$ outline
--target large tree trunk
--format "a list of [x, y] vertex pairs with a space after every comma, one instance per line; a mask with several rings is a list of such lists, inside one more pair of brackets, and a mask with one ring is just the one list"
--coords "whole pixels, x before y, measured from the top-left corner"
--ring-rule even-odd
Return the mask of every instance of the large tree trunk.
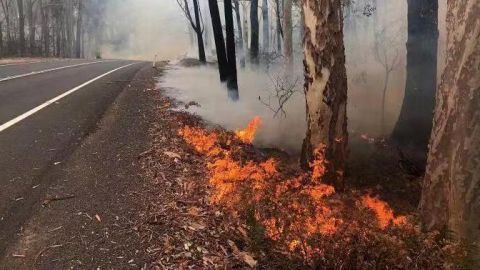
[[263, 0], [262, 5], [262, 24], [263, 44], [263, 51], [268, 52], [269, 52], [270, 41], [269, 24], [269, 13], [268, 0]]
[[437, 54], [438, 32], [438, 0], [408, 0], [408, 31], [407, 54], [407, 79], [404, 99], [400, 116], [393, 133], [392, 138], [395, 143], [401, 147], [409, 148], [419, 153], [412, 158], [425, 165], [428, 142], [431, 133], [437, 80]]
[[19, 20], [19, 50], [20, 56], [24, 56], [25, 54], [25, 20], [24, 11], [23, 0], [17, 0], [17, 4]]
[[251, 34], [250, 53], [251, 62], [258, 65], [259, 59], [258, 60], [259, 55], [259, 31], [258, 10], [258, 0], [251, 0], [250, 13]]
[[284, 53], [286, 69], [287, 74], [291, 75], [293, 71], [293, 52], [292, 29], [292, 0], [284, 0], [283, 25], [284, 36], [283, 34], [284, 42]]
[[81, 58], [82, 53], [81, 49], [82, 39], [82, 34], [83, 14], [83, 1], [80, 0], [78, 4], [78, 14], [76, 32], [76, 39], [75, 54], [76, 58]]
[[199, 11], [198, 0], [193, 0], [194, 11], [195, 17], [195, 21], [196, 27], [195, 31], [196, 31], [198, 47], [199, 59], [201, 63], [206, 63], [205, 49], [204, 44], [203, 37], [202, 26], [200, 22], [200, 16]]
[[209, 8], [212, 21], [212, 26], [214, 37], [216, 49], [220, 79], [220, 81], [225, 82], [228, 78], [228, 64], [223, 33], [222, 27], [218, 5], [217, 0], [209, 0]]
[[229, 92], [229, 97], [234, 100], [238, 100], [239, 96], [238, 94], [237, 73], [236, 64], [235, 41], [235, 31], [234, 26], [233, 15], [232, 0], [224, 0], [225, 23], [226, 29], [226, 45], [228, 68], [228, 72], [227, 85]]
[[325, 157], [328, 162], [326, 166], [327, 170], [323, 180], [327, 183], [333, 184], [336, 189], [340, 191], [344, 189], [344, 171], [348, 140], [346, 107], [347, 103], [347, 81], [345, 63], [345, 52], [343, 40], [343, 20], [341, 0], [332, 0], [328, 1], [318, 0], [304, 0], [303, 5], [305, 16], [305, 37], [304, 48], [305, 87], [307, 115], [307, 134], [303, 144], [301, 165], [305, 168], [309, 168], [309, 162], [313, 160], [315, 150], [322, 146], [326, 147]]
[[[480, 0], [448, 0], [447, 27], [447, 60], [446, 65], [437, 94], [434, 121], [428, 157], [428, 163], [424, 183], [420, 209], [425, 226], [429, 229], [448, 229], [454, 232], [458, 238], [466, 240], [474, 244], [480, 244], [480, 78]], [[478, 251], [476, 257], [480, 257]]]

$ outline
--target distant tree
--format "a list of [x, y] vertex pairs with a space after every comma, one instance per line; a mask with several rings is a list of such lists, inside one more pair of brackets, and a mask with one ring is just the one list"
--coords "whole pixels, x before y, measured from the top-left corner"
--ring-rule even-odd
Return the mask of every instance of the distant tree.
[[[422, 220], [427, 229], [450, 230], [457, 238], [477, 246], [473, 254], [480, 263], [480, 132], [480, 17], [480, 0], [467, 0], [463, 1], [447, 0], [447, 48], [446, 63], [436, 97], [436, 105], [427, 164], [420, 207]], [[471, 269], [479, 269], [479, 263]]]
[[318, 0], [304, 0], [303, 7], [305, 14], [309, 14], [305, 22], [304, 55], [305, 92], [307, 113], [307, 133], [303, 144], [301, 161], [303, 168], [308, 169], [310, 163], [314, 158], [315, 151], [321, 147], [325, 146], [326, 170], [324, 181], [333, 185], [339, 191], [344, 190], [344, 173], [348, 139], [347, 126], [347, 80], [345, 62], [345, 52], [343, 40], [343, 17], [341, 0], [332, 0], [328, 1]]
[[407, 78], [404, 98], [400, 116], [391, 137], [398, 146], [412, 148], [421, 155], [418, 161], [424, 165], [426, 158], [427, 148], [429, 137], [431, 132], [436, 89], [437, 85], [437, 54], [438, 32], [438, 0], [408, 0], [408, 31], [407, 54]]
[[263, 0], [262, 5], [262, 24], [263, 44], [263, 50], [266, 52], [270, 51], [269, 50], [270, 42], [269, 23], [269, 9], [268, 0]]
[[283, 35], [284, 51], [283, 55], [284, 55], [287, 74], [291, 74], [293, 71], [293, 40], [292, 33], [293, 29], [292, 16], [292, 0], [284, 0], [283, 24]]
[[192, 17], [189, 5], [189, 0], [177, 0], [178, 5], [179, 5], [192, 28], [195, 32], [197, 37], [198, 52], [199, 56], [199, 61], [206, 64], [206, 58], [204, 42], [203, 37], [203, 26], [201, 22], [201, 18], [200, 11], [198, 3], [198, 0], [193, 0], [193, 9], [195, 18]]
[[283, 37], [282, 18], [283, 6], [284, 0], [276, 0], [276, 15], [277, 41], [277, 51], [280, 52], [282, 51], [282, 43]]
[[34, 15], [34, 5], [36, 1], [37, 0], [26, 0], [26, 5], [28, 26], [28, 35], [29, 51], [30, 55], [35, 55], [36, 53], [35, 35], [36, 33]]
[[82, 50], [82, 38], [83, 28], [82, 30], [83, 24], [83, 1], [81, 0], [79, 2], [78, 0], [77, 18], [76, 37], [75, 56], [78, 58], [82, 57], [81, 56]]
[[250, 41], [250, 54], [251, 62], [255, 64], [259, 64], [259, 31], [258, 10], [258, 0], [251, 0], [250, 13], [250, 22], [251, 26], [250, 28], [251, 32]]
[[240, 51], [239, 53], [240, 55], [240, 61], [241, 67], [245, 67], [245, 60], [244, 41], [244, 37], [243, 33], [241, 16], [240, 5], [239, 0], [234, 0], [233, 2], [235, 11], [237, 27], [238, 39], [238, 43], [237, 45]]
[[19, 22], [19, 50], [20, 56], [24, 56], [25, 52], [25, 22], [24, 7], [23, 0], [17, 0], [17, 6]]

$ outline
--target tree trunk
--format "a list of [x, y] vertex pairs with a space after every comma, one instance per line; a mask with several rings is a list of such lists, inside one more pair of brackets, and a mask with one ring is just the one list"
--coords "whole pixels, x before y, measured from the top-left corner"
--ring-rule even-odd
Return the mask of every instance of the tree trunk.
[[228, 64], [222, 27], [218, 5], [217, 0], [209, 0], [209, 8], [212, 21], [212, 28], [213, 30], [216, 49], [220, 79], [220, 81], [225, 82], [228, 78]]
[[202, 63], [206, 63], [205, 49], [204, 44], [202, 26], [200, 22], [200, 16], [199, 11], [198, 0], [193, 0], [193, 2], [195, 18], [196, 29], [195, 29], [197, 37], [198, 50], [199, 54], [199, 61]]
[[23, 0], [17, 0], [17, 4], [19, 20], [19, 50], [20, 56], [24, 56], [25, 54], [25, 18], [24, 13]]
[[81, 58], [81, 42], [82, 34], [83, 14], [83, 2], [84, 1], [80, 0], [78, 4], [78, 14], [76, 32], [76, 43], [75, 50], [76, 50], [75, 54], [76, 58]]
[[325, 182], [331, 184], [341, 192], [344, 188], [344, 172], [348, 138], [346, 109], [347, 101], [347, 82], [345, 62], [345, 52], [343, 40], [343, 20], [341, 0], [324, 1], [320, 0], [306, 0], [302, 3], [305, 14], [305, 37], [304, 48], [305, 90], [307, 114], [307, 133], [303, 144], [301, 164], [305, 169], [309, 169], [309, 164], [314, 158], [314, 151], [320, 147], [325, 146], [325, 157], [328, 162], [324, 178]]
[[397, 145], [407, 147], [416, 151], [415, 160], [425, 165], [428, 142], [431, 133], [437, 80], [437, 56], [438, 34], [438, 0], [408, 0], [408, 31], [407, 54], [407, 79], [404, 100], [399, 119], [392, 134], [392, 139]]
[[224, 0], [225, 23], [226, 29], [226, 45], [228, 68], [228, 72], [227, 85], [229, 92], [229, 97], [234, 100], [238, 100], [239, 96], [238, 92], [237, 75], [236, 63], [235, 40], [235, 33], [232, 9], [232, 0]]
[[65, 11], [66, 19], [66, 32], [67, 44], [66, 48], [67, 52], [67, 57], [73, 58], [74, 46], [74, 31], [73, 10], [73, 0], [66, 0], [66, 13]]
[[33, 7], [34, 3], [33, 0], [27, 0], [27, 15], [28, 21], [29, 41], [29, 49], [30, 55], [34, 55], [36, 54], [35, 35], [35, 29], [34, 14]]
[[293, 71], [293, 52], [292, 29], [292, 0], [284, 0], [283, 25], [284, 36], [283, 34], [284, 42], [284, 52], [286, 71], [289, 76]]
[[[284, 1], [282, 0], [276, 0], [276, 11], [277, 17], [276, 15], [277, 29], [277, 51], [280, 53], [282, 50], [282, 45], [283, 33], [281, 19], [281, 11], [282, 13], [281, 5], [281, 1]], [[305, 20], [302, 20], [302, 24], [304, 21]]]
[[242, 68], [245, 67], [245, 62], [244, 43], [244, 39], [243, 34], [242, 23], [240, 13], [240, 7], [239, 0], [234, 0], [235, 9], [237, 26], [237, 31], [239, 38], [238, 43], [238, 47], [240, 51], [240, 64]]
[[251, 34], [250, 53], [251, 62], [255, 64], [259, 64], [259, 32], [258, 11], [258, 0], [251, 0], [250, 13]]
[[[429, 152], [427, 169], [424, 181], [422, 197], [420, 207], [423, 220], [427, 229], [447, 229], [455, 233], [457, 237], [477, 246], [480, 244], [480, 115], [480, 37], [480, 0], [467, 0], [463, 1], [447, 0], [447, 46], [446, 65], [437, 94], [435, 112]], [[472, 254], [480, 259], [480, 253], [477, 249], [477, 254]]]
[[50, 35], [49, 37], [50, 32], [48, 27], [49, 21], [48, 23], [49, 14], [47, 9], [43, 2], [45, 0], [40, 0], [40, 11], [42, 19], [41, 26], [43, 45], [44, 49], [43, 54], [47, 58], [50, 54]]
[[3, 57], [4, 51], [3, 36], [3, 25], [1, 21], [0, 22], [0, 57]]
[[263, 30], [262, 28], [263, 38], [263, 51], [268, 52], [269, 52], [270, 41], [269, 24], [269, 13], [268, 0], [263, 0], [262, 5], [262, 22]]

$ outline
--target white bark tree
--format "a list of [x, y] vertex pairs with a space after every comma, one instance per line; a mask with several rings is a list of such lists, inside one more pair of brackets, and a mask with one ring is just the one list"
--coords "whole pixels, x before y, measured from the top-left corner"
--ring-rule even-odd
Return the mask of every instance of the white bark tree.
[[[423, 220], [427, 229], [447, 229], [454, 232], [459, 239], [467, 240], [471, 244], [480, 244], [480, 15], [480, 0], [448, 0], [447, 29], [447, 62], [441, 80], [437, 94], [433, 130], [431, 135], [427, 169], [424, 181], [423, 192], [420, 206]], [[476, 257], [480, 257], [477, 251]]]
[[327, 172], [325, 176], [325, 181], [334, 185], [337, 190], [342, 190], [344, 186], [344, 171], [348, 140], [346, 107], [347, 103], [347, 82], [345, 62], [345, 52], [343, 40], [343, 18], [341, 0], [304, 0], [303, 7], [305, 18], [304, 66], [305, 72], [305, 89], [307, 113], [307, 132], [302, 151], [302, 164], [304, 168], [308, 168], [309, 163], [313, 158], [315, 149], [322, 145], [326, 145]]

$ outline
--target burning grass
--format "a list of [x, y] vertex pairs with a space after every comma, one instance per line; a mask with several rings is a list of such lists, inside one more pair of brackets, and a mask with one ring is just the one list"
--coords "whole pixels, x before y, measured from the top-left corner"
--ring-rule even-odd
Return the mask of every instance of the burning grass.
[[333, 187], [322, 183], [322, 178], [325, 172], [325, 146], [319, 145], [315, 152], [316, 159], [311, 163], [311, 173], [302, 172], [297, 166], [283, 160], [269, 157], [254, 148], [251, 144], [255, 137], [255, 133], [261, 124], [261, 119], [256, 117], [248, 125], [246, 129], [231, 133], [220, 130], [210, 131], [200, 127], [185, 126], [179, 129], [178, 134], [201, 155], [205, 157], [211, 192], [209, 199], [210, 203], [223, 207], [234, 218], [245, 221], [249, 227], [249, 235], [253, 240], [250, 249], [259, 251], [254, 245], [263, 246], [265, 242], [271, 242], [272, 246], [263, 259], [271, 256], [278, 258], [275, 254], [281, 254], [304, 265], [323, 268], [349, 268], [360, 269], [383, 268], [434, 269], [449, 267], [458, 254], [458, 250], [435, 234], [422, 234], [414, 218], [396, 215], [386, 202], [359, 191], [340, 194], [335, 192]]

